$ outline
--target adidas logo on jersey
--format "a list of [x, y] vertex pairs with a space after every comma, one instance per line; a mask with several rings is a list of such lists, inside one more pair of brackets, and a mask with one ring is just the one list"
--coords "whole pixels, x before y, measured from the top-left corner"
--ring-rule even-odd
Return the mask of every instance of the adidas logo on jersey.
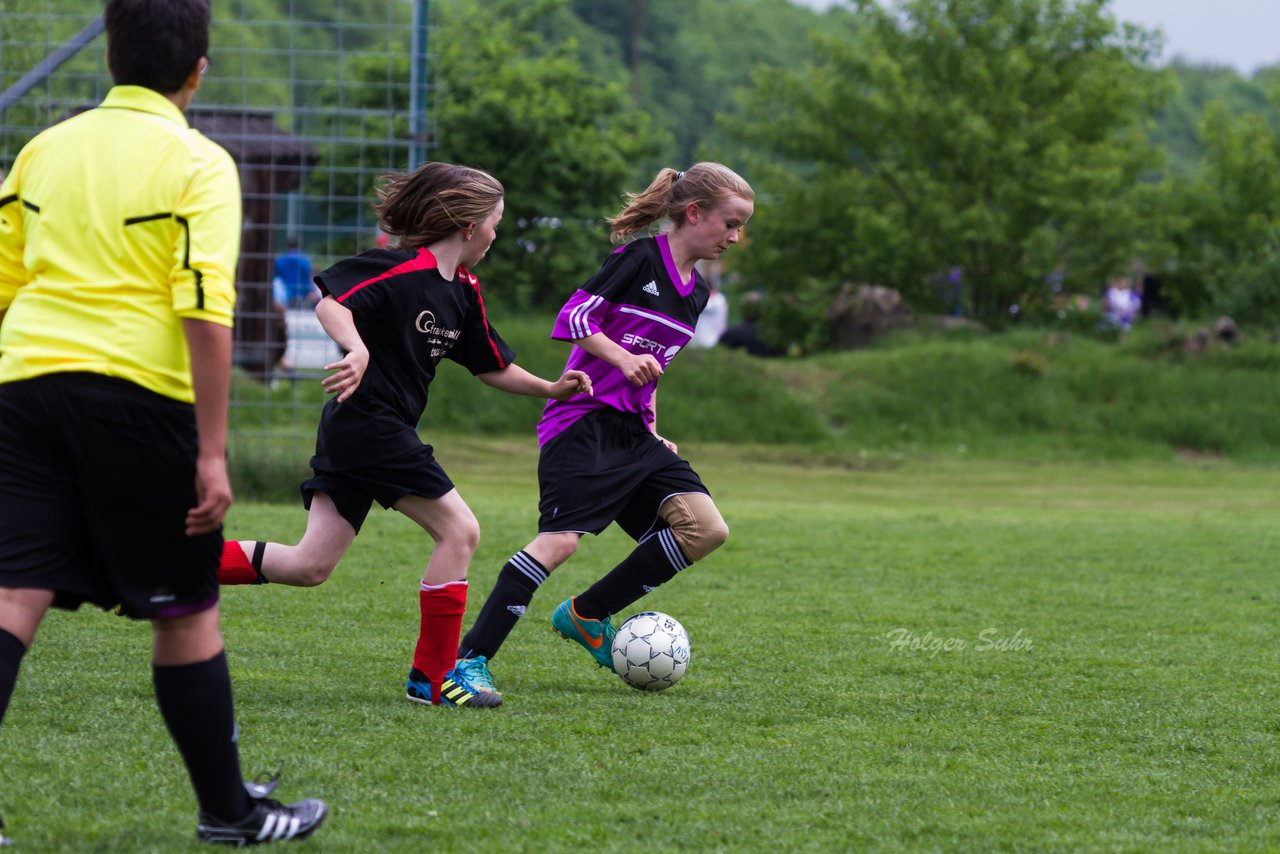
[[644, 292], [654, 296], [659, 296], [659, 291], [655, 281], [651, 281], [642, 288]]

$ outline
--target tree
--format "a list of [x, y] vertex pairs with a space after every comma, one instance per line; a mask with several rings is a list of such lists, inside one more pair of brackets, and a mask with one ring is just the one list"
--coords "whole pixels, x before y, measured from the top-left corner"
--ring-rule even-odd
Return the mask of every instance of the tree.
[[1210, 309], [1249, 323], [1280, 324], [1280, 229], [1280, 134], [1271, 119], [1274, 111], [1238, 113], [1224, 100], [1209, 104], [1199, 131], [1204, 151], [1194, 177], [1178, 183], [1177, 208], [1182, 217], [1173, 237], [1177, 264], [1166, 276], [1178, 308], [1191, 315]]
[[[102, 92], [95, 75], [103, 63], [103, 40], [99, 37], [92, 48], [70, 57], [52, 75], [39, 80], [26, 96], [11, 104], [0, 116], [0, 169], [38, 132], [66, 117], [72, 108], [97, 102]], [[86, 3], [83, 9], [70, 9], [55, 17], [36, 12], [29, 3], [0, 0], [0, 91], [7, 92], [91, 22], [102, 12], [99, 4]]]
[[1154, 144], [1167, 150], [1172, 174], [1188, 178], [1193, 176], [1205, 151], [1200, 132], [1208, 104], [1218, 102], [1233, 115], [1254, 114], [1265, 116], [1273, 127], [1280, 128], [1280, 109], [1268, 99], [1267, 77], [1275, 71], [1261, 71], [1247, 79], [1231, 67], [1175, 62], [1168, 67], [1177, 80], [1176, 89], [1165, 105], [1157, 111], [1151, 139]]
[[[592, 40], [582, 39], [578, 50], [592, 54], [583, 61], [612, 78], [618, 68], [637, 107], [652, 115], [656, 124], [670, 135], [670, 142], [643, 170], [649, 176], [660, 166], [682, 167], [697, 160], [708, 141], [733, 149], [735, 141], [716, 139], [716, 115], [734, 110], [736, 90], [749, 84], [753, 70], [761, 65], [800, 68], [807, 53], [810, 33], [818, 28], [845, 29], [852, 17], [846, 10], [834, 9], [822, 15], [788, 0], [570, 0], [575, 17], [592, 29]], [[612, 68], [599, 68], [601, 54], [607, 55]]]
[[[505, 217], [482, 274], [497, 298], [522, 305], [538, 305], [566, 297], [566, 283], [580, 281], [598, 266], [609, 235], [603, 218], [614, 210], [632, 179], [636, 162], [651, 156], [663, 139], [645, 115], [632, 108], [621, 83], [603, 83], [578, 61], [576, 43], [548, 44], [540, 33], [540, 24], [563, 8], [562, 0], [506, 0], [483, 4], [457, 0], [438, 4], [438, 26], [433, 33], [432, 112], [433, 139], [427, 153], [431, 160], [457, 162], [491, 171], [505, 186]], [[345, 112], [334, 111], [334, 121], [343, 121], [343, 141], [326, 151], [327, 170], [313, 180], [326, 182], [339, 197], [372, 199], [372, 187], [361, 164], [383, 163], [383, 171], [402, 171], [407, 127], [409, 60], [403, 51], [385, 56], [361, 56], [347, 63], [359, 85], [325, 85], [316, 94], [317, 103], [344, 104]]]
[[813, 313], [844, 280], [896, 286], [918, 305], [930, 305], [929, 276], [957, 265], [963, 269], [965, 306], [971, 314], [998, 325], [1051, 300], [1046, 277], [1057, 268], [1091, 292], [1114, 270], [1131, 261], [1165, 187], [1138, 180], [1160, 166], [1160, 155], [1146, 142], [1146, 124], [1167, 91], [1167, 78], [1151, 69], [1156, 40], [1136, 27], [1119, 25], [1107, 12], [1107, 0], [904, 0], [889, 10], [870, 0], [857, 0], [863, 27], [857, 37], [819, 37], [813, 62], [801, 72], [764, 69], [757, 74], [746, 120], [736, 123], [736, 133], [770, 152], [773, 162], [759, 165], [764, 198], [753, 223], [754, 249], [744, 266], [760, 283], [811, 309], [796, 316], [792, 336], [817, 326]]
[[441, 25], [435, 115], [437, 146], [430, 154], [435, 159], [459, 162], [489, 170], [503, 182], [507, 192], [503, 230], [515, 235], [496, 243], [486, 263], [485, 278], [513, 291], [522, 305], [541, 305], [567, 297], [566, 284], [580, 282], [599, 265], [609, 235], [604, 218], [615, 211], [633, 177], [636, 162], [651, 156], [664, 139], [644, 114], [632, 108], [622, 85], [601, 82], [578, 62], [575, 43], [547, 45], [537, 33], [538, 20], [561, 6], [557, 0], [503, 0], [479, 5], [462, 0], [446, 5]]

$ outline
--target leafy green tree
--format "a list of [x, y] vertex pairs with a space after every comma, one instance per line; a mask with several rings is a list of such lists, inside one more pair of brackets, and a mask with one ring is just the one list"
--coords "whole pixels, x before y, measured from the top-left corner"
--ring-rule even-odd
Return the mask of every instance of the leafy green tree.
[[1178, 210], [1182, 216], [1173, 238], [1177, 263], [1166, 275], [1172, 297], [1185, 314], [1197, 314], [1212, 310], [1233, 316], [1238, 322], [1280, 324], [1280, 252], [1280, 134], [1267, 111], [1237, 114], [1225, 100], [1210, 103], [1200, 130], [1204, 153], [1194, 177], [1178, 184]]
[[[645, 115], [632, 108], [620, 83], [603, 83], [582, 66], [573, 41], [549, 45], [540, 33], [543, 20], [564, 10], [563, 0], [508, 0], [480, 5], [462, 0], [436, 0], [437, 24], [433, 31], [430, 159], [468, 164], [492, 172], [506, 188], [505, 219], [482, 272], [493, 298], [528, 306], [557, 301], [598, 266], [609, 235], [603, 218], [617, 207], [639, 161], [651, 156], [663, 139]], [[407, 169], [409, 58], [406, 51], [391, 51], [385, 56], [360, 56], [347, 64], [353, 84], [321, 86], [314, 94], [315, 103], [344, 106], [333, 120], [343, 122], [341, 141], [325, 149], [327, 168], [312, 178], [340, 198], [364, 199], [363, 211], [374, 196], [366, 165], [382, 163], [381, 172]]]
[[1177, 82], [1174, 92], [1167, 102], [1156, 112], [1151, 141], [1168, 152], [1170, 170], [1177, 176], [1190, 178], [1196, 170], [1204, 152], [1200, 131], [1209, 103], [1220, 103], [1232, 115], [1253, 114], [1264, 116], [1273, 127], [1280, 127], [1280, 110], [1267, 96], [1274, 83], [1268, 83], [1269, 76], [1280, 70], [1262, 70], [1249, 79], [1230, 67], [1173, 62], [1169, 67]]
[[[761, 66], [799, 68], [807, 55], [810, 34], [819, 28], [848, 29], [854, 17], [845, 10], [835, 8], [824, 15], [785, 0], [574, 0], [569, 4], [576, 18], [590, 28], [593, 38], [579, 40], [588, 66], [624, 83], [637, 106], [654, 117], [655, 123], [669, 134], [671, 140], [642, 171], [649, 176], [660, 166], [680, 167], [695, 161], [708, 143], [732, 153], [741, 144], [716, 132], [716, 116], [736, 110], [736, 90], [749, 85], [753, 70]], [[601, 57], [608, 57], [608, 68], [600, 68]]]
[[899, 288], [919, 307], [933, 306], [929, 277], [945, 267], [962, 267], [966, 311], [993, 324], [1045, 308], [1053, 298], [1045, 277], [1060, 269], [1080, 288], [1094, 291], [1109, 273], [1130, 262], [1144, 235], [1153, 229], [1164, 185], [1138, 181], [1160, 165], [1160, 153], [1147, 143], [1145, 122], [1168, 91], [1166, 77], [1151, 70], [1155, 38], [1137, 27], [1117, 25], [1104, 0], [902, 0], [893, 9], [858, 0], [863, 27], [857, 37], [819, 37], [812, 62], [801, 72], [762, 68], [737, 133], [772, 153], [772, 163], [758, 165], [764, 195], [752, 226], [754, 247], [743, 263], [749, 275], [805, 310], [793, 311], [788, 337], [803, 337], [820, 326], [814, 313], [844, 281], [873, 282]]
[[[104, 39], [98, 37], [89, 47], [66, 60], [54, 74], [40, 81], [24, 96], [0, 114], [0, 169], [6, 165], [32, 136], [66, 116], [75, 107], [96, 103], [107, 87], [104, 65]], [[101, 4], [87, 0], [73, 4], [54, 17], [44, 13], [32, 3], [21, 0], [0, 0], [0, 91], [6, 92], [101, 13]]]
[[485, 168], [502, 180], [507, 191], [503, 231], [512, 236], [496, 242], [486, 263], [485, 277], [527, 305], [557, 302], [599, 265], [609, 237], [604, 217], [614, 212], [633, 177], [636, 162], [651, 156], [664, 138], [643, 113], [633, 109], [620, 85], [601, 82], [580, 64], [573, 44], [547, 45], [537, 33], [536, 20], [559, 7], [559, 0], [506, 0], [488, 5], [459, 1], [446, 5], [441, 27], [435, 111], [436, 145], [430, 156]]

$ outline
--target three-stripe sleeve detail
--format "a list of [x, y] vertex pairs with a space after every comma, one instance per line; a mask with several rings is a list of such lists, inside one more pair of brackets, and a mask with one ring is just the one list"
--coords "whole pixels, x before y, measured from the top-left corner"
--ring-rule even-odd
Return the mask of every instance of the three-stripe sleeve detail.
[[589, 318], [591, 311], [604, 301], [602, 296], [592, 294], [589, 298], [571, 310], [569, 317], [569, 323], [571, 334], [575, 339], [588, 337], [591, 333], [590, 329]]

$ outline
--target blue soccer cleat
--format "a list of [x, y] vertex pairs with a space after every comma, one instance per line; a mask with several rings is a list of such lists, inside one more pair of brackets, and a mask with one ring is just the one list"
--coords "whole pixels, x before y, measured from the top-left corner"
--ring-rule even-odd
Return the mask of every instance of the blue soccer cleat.
[[551, 620], [553, 629], [562, 637], [576, 642], [590, 653], [598, 665], [613, 671], [612, 643], [617, 632], [608, 615], [603, 620], [585, 619], [578, 615], [573, 604], [575, 598], [571, 597], [560, 604], [553, 613]]
[[475, 707], [495, 707], [501, 705], [503, 701], [501, 695], [494, 692], [484, 692], [474, 686], [455, 669], [446, 674], [441, 684], [439, 703], [435, 701], [431, 684], [424, 674], [415, 668], [411, 672], [406, 684], [406, 698], [415, 703]]
[[465, 658], [459, 658], [455, 663], [454, 673], [459, 675], [476, 690], [501, 696], [501, 692], [497, 691], [487, 666], [487, 659], [484, 655]]

